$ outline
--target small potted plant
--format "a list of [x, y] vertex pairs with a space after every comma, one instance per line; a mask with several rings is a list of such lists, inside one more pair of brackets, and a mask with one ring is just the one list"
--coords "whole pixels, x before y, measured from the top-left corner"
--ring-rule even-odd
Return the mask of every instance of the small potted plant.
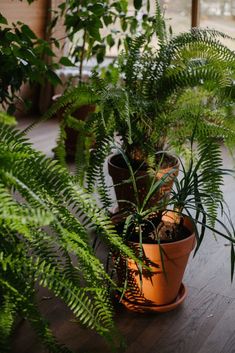
[[[119, 285], [124, 287], [123, 293], [119, 297], [124, 305], [129, 309], [141, 312], [150, 311], [167, 311], [175, 308], [182, 303], [187, 293], [187, 289], [182, 282], [183, 276], [190, 253], [196, 245], [195, 254], [199, 248], [208, 230], [231, 241], [231, 267], [233, 276], [235, 258], [234, 253], [235, 240], [234, 233], [234, 228], [228, 212], [225, 212], [225, 206], [222, 196], [218, 194], [217, 186], [213, 184], [214, 176], [218, 174], [223, 175], [230, 172], [220, 167], [201, 169], [206, 157], [206, 149], [198, 160], [193, 154], [187, 169], [181, 161], [181, 178], [175, 178], [175, 185], [168, 197], [163, 198], [153, 207], [148, 207], [148, 202], [151, 197], [162, 185], [167, 174], [157, 181], [153, 181], [143, 202], [139, 200], [137, 191], [136, 180], [131, 165], [126, 156], [122, 154], [129, 168], [131, 177], [130, 182], [135, 190], [136, 202], [131, 202], [129, 206], [113, 215], [112, 218], [118, 232], [143, 262], [145, 266], [136, 263], [132, 260], [115, 254], [115, 264]], [[205, 179], [207, 184], [211, 184], [214, 189], [214, 193], [208, 193], [205, 187]], [[216, 215], [219, 207], [224, 215], [224, 222]], [[127, 200], [120, 200], [126, 204]], [[208, 145], [213, 142], [209, 141]]]
[[[111, 149], [110, 141], [118, 134], [121, 145], [132, 164], [136, 172], [142, 170], [142, 174], [149, 169], [155, 169], [157, 178], [159, 170], [159, 161], [166, 165], [166, 171], [174, 167], [177, 171], [177, 161], [165, 153], [159, 154], [170, 149], [182, 153], [188, 154], [187, 145], [197, 120], [197, 127], [194, 138], [202, 144], [206, 137], [222, 138], [225, 143], [234, 143], [234, 133], [235, 129], [232, 108], [234, 104], [234, 73], [233, 69], [235, 60], [234, 53], [213, 38], [222, 34], [208, 30], [193, 29], [189, 32], [167, 39], [159, 34], [160, 48], [156, 51], [150, 49], [143, 51], [145, 40], [142, 36], [130, 42], [128, 50], [120, 56], [119, 64], [121, 80], [108, 83], [98, 75], [94, 75], [94, 96], [97, 95], [97, 104], [100, 108], [96, 114], [96, 118], [92, 116], [86, 127], [92, 126], [96, 142], [95, 150], [92, 150], [88, 171], [88, 185], [92, 186], [98, 173], [100, 162], [104, 161]], [[121, 184], [121, 181], [129, 179], [129, 172], [121, 155], [113, 155], [109, 161], [109, 171], [114, 180], [114, 184]], [[215, 156], [208, 150], [208, 163], [213, 163]], [[140, 196], [143, 191], [140, 184]]]
[[[154, 170], [158, 179], [159, 164], [165, 165], [166, 172], [174, 168], [177, 175], [177, 159], [169, 157], [166, 151], [173, 150], [188, 155], [187, 145], [197, 120], [197, 128], [194, 132], [194, 139], [203, 144], [206, 138], [222, 138], [225, 143], [234, 143], [234, 121], [233, 117], [234, 91], [234, 67], [235, 57], [234, 53], [222, 44], [219, 39], [227, 36], [217, 31], [196, 29], [174, 36], [167, 31], [165, 19], [157, 2], [155, 26], [159, 48], [154, 50], [149, 41], [149, 36], [140, 36], [133, 39], [129, 38], [126, 44], [124, 52], [119, 55], [118, 66], [111, 80], [107, 79], [96, 73], [94, 74], [89, 88], [79, 87], [72, 89], [53, 107], [44, 115], [45, 119], [53, 115], [55, 111], [69, 101], [74, 107], [90, 102], [96, 105], [96, 111], [88, 117], [84, 123], [76, 123], [71, 117], [71, 107], [67, 111], [70, 126], [76, 127], [81, 133], [77, 145], [77, 155], [76, 159], [79, 179], [83, 182], [85, 175], [89, 191], [93, 188], [94, 184], [98, 177], [100, 185], [105, 183], [101, 165], [111, 152], [113, 141], [117, 136], [135, 171], [145, 176], [148, 182], [149, 169]], [[116, 155], [110, 159], [109, 168], [110, 173], [114, 170], [114, 184], [123, 184], [121, 180], [129, 180], [129, 171], [121, 156]], [[58, 154], [62, 162], [64, 158], [64, 126], [63, 123], [58, 144]], [[208, 149], [207, 159], [208, 163], [215, 163], [219, 153], [214, 154], [213, 149]], [[144, 194], [143, 187], [139, 186], [140, 194]], [[121, 177], [117, 178], [118, 171], [122, 172]], [[133, 201], [133, 192], [128, 199]], [[127, 195], [126, 190], [122, 194]]]

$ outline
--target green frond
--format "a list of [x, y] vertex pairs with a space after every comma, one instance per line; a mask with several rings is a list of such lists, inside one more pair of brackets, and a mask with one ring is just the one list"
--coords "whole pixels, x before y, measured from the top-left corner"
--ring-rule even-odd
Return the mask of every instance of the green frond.
[[[9, 295], [13, 302], [17, 304], [15, 310], [28, 319], [50, 351], [55, 352], [66, 352], [66, 349], [58, 345], [50, 332], [48, 324], [44, 322], [36, 306], [34, 286], [35, 281], [48, 288], [57, 296], [61, 298], [71, 309], [79, 321], [88, 327], [93, 329], [110, 340], [114, 330], [113, 313], [109, 295], [109, 287], [114, 285], [100, 262], [95, 255], [90, 243], [88, 232], [92, 229], [96, 229], [101, 240], [107, 242], [110, 247], [127, 255], [135, 258], [131, 250], [124, 244], [117, 234], [108, 216], [96, 206], [95, 201], [58, 162], [49, 159], [39, 152], [35, 151], [27, 141], [24, 134], [4, 125], [0, 125], [0, 139], [3, 153], [11, 153], [11, 163], [2, 163], [0, 167], [0, 231], [1, 235], [0, 252], [0, 282], [4, 295]], [[12, 324], [12, 319], [9, 315], [9, 331]], [[17, 200], [14, 198], [17, 191]], [[5, 314], [8, 315], [6, 307]], [[1, 347], [1, 351], [6, 348]], [[14, 311], [12, 307], [12, 316]]]
[[100, 167], [103, 167], [106, 158], [111, 149], [111, 142], [109, 137], [103, 136], [102, 126], [98, 126], [96, 130], [97, 131], [95, 135], [96, 135], [97, 139], [96, 140], [96, 148], [93, 150], [91, 150], [89, 164], [87, 172], [87, 182], [88, 190], [92, 192], [95, 182], [100, 175]]
[[0, 111], [0, 123], [4, 123], [4, 124], [13, 126], [16, 125], [16, 121], [15, 117], [10, 116], [4, 112], [2, 111]]
[[32, 124], [27, 128], [25, 129], [25, 133], [27, 133], [40, 122], [45, 121], [54, 117], [59, 113], [63, 117], [67, 115], [71, 115], [71, 113], [79, 107], [83, 105], [90, 104], [95, 104], [97, 99], [97, 98], [90, 88], [89, 86], [84, 85], [77, 87], [73, 87], [69, 89], [55, 101], [51, 107], [47, 111], [38, 121]]
[[134, 86], [136, 90], [136, 88], [138, 84], [138, 69], [139, 61], [141, 57], [141, 53], [140, 49], [142, 48], [145, 41], [145, 39], [142, 35], [137, 37], [129, 40], [127, 48], [127, 54], [120, 57], [120, 59], [121, 59], [119, 63], [121, 72], [123, 72], [125, 76], [125, 82], [127, 87], [132, 88], [134, 94], [135, 94], [135, 90], [133, 90]]
[[59, 135], [58, 135], [56, 143], [56, 147], [54, 149], [55, 155], [58, 160], [63, 167], [66, 167], [66, 149], [65, 142], [67, 135], [65, 129], [65, 122], [63, 122], [60, 126], [59, 131]]
[[101, 202], [104, 208], [107, 212], [109, 211], [113, 204], [113, 202], [110, 196], [110, 189], [107, 185], [103, 165], [100, 166], [99, 174], [97, 182], [98, 182], [98, 192], [100, 199]]
[[165, 20], [162, 12], [160, 4], [158, 0], [156, 0], [155, 3], [156, 3], [155, 18], [155, 31], [160, 44], [160, 45], [164, 43], [167, 39], [167, 35], [166, 26]]
[[2, 294], [0, 296], [0, 333], [1, 331], [0, 340], [0, 349], [1, 347], [4, 349], [0, 351], [4, 353], [10, 351], [10, 345], [9, 338], [11, 335], [14, 322], [16, 306], [9, 293], [4, 294], [6, 295]]
[[75, 155], [76, 176], [76, 179], [79, 184], [79, 185], [84, 186], [85, 178], [88, 165], [89, 164], [90, 152], [94, 143], [94, 137], [90, 135], [90, 136], [86, 134], [83, 130], [79, 132], [79, 137], [77, 140]]
[[200, 142], [198, 148], [199, 158], [203, 158], [203, 163], [202, 161], [201, 167], [203, 178], [201, 181], [199, 173], [199, 180], [202, 184], [202, 190], [207, 197], [204, 198], [204, 203], [210, 216], [209, 220], [214, 226], [214, 221], [217, 216], [217, 211], [221, 202], [223, 199], [223, 194], [221, 188], [223, 185], [223, 174], [221, 173], [223, 162], [222, 164], [222, 159], [221, 150], [219, 144], [212, 139], [207, 139]]

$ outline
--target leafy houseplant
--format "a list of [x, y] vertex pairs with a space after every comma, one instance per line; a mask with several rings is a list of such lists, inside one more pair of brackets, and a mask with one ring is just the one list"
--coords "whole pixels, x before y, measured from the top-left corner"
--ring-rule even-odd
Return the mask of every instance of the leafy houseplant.
[[54, 55], [50, 48], [50, 44], [48, 42], [38, 38], [36, 36], [28, 26], [22, 23], [13, 24], [12, 26], [8, 25], [7, 19], [0, 14], [0, 104], [10, 113], [14, 113], [18, 102], [22, 100], [19, 95], [19, 91], [23, 83], [29, 83], [32, 85], [36, 83], [43, 84], [45, 79], [47, 79], [55, 85], [61, 82], [53, 70], [58, 66], [55, 64], [46, 64], [44, 60], [45, 55], [53, 57]]
[[[155, 18], [149, 14], [150, 10], [150, 5], [148, 1], [146, 6], [140, 1], [134, 1], [132, 6], [127, 0], [115, 1], [106, 0], [101, 2], [84, 0], [79, 2], [75, 0], [67, 0], [62, 2], [54, 12], [51, 26], [55, 27], [59, 19], [62, 19], [67, 37], [66, 40], [70, 42], [70, 56], [73, 63], [79, 67], [79, 82], [83, 81], [83, 73], [84, 65], [90, 58], [95, 58], [98, 66], [102, 63], [107, 53], [107, 48], [111, 49], [115, 46], [118, 51], [119, 47], [124, 45], [127, 38], [141, 30], [151, 38]], [[137, 20], [140, 14], [140, 9], [144, 14]]]
[[112, 247], [119, 249], [129, 255], [134, 256], [130, 249], [126, 247], [118, 236], [109, 219], [95, 206], [95, 202], [82, 188], [78, 187], [73, 178], [58, 163], [47, 158], [42, 154], [34, 150], [26, 139], [24, 134], [7, 125], [13, 122], [11, 118], [1, 112], [0, 117], [0, 230], [1, 237], [0, 253], [0, 352], [7, 352], [16, 313], [28, 320], [35, 330], [44, 345], [52, 352], [70, 352], [64, 347], [60, 346], [53, 336], [45, 319], [41, 316], [36, 299], [37, 295], [35, 284], [48, 288], [56, 296], [60, 297], [73, 312], [76, 318], [87, 327], [95, 330], [107, 339], [112, 341], [114, 330], [112, 307], [109, 297], [108, 284], [112, 286], [112, 282], [94, 252], [90, 244], [89, 229], [96, 228], [99, 235]]
[[[132, 6], [127, 0], [117, 1], [106, 0], [102, 2], [84, 0], [79, 2], [75, 0], [65, 1], [60, 3], [54, 14], [51, 26], [56, 27], [57, 21], [62, 19], [66, 34], [66, 44], [70, 46], [69, 55], [70, 59], [64, 60], [61, 62], [74, 67], [75, 74], [78, 70], [78, 85], [89, 84], [89, 75], [86, 71], [86, 65], [90, 66], [94, 66], [100, 71], [105, 70], [107, 75], [115, 75], [116, 70], [113, 65], [115, 58], [111, 59], [111, 63], [106, 68], [102, 68], [102, 64], [106, 57], [107, 51], [115, 47], [115, 51], [126, 44], [129, 37], [139, 31], [146, 34], [149, 39], [152, 37], [155, 18], [149, 14], [150, 8], [149, 2], [145, 7], [142, 1], [134, 1]], [[91, 104], [86, 104], [80, 107], [72, 105], [72, 110], [69, 101], [67, 105], [57, 111], [57, 115], [61, 121], [61, 128], [65, 144], [65, 148], [67, 157], [74, 158], [77, 141], [81, 136], [77, 131], [77, 120], [86, 120], [88, 115], [94, 111], [95, 106]], [[68, 87], [65, 90], [65, 95], [68, 88], [72, 85], [68, 83]], [[55, 95], [54, 100], [58, 100], [58, 95]], [[141, 19], [139, 18], [142, 10]], [[64, 109], [67, 106], [68, 110]], [[92, 59], [91, 63], [88, 62]]]
[[[182, 174], [180, 179], [176, 178], [174, 187], [169, 197], [162, 198], [154, 207], [148, 207], [148, 202], [151, 197], [165, 182], [166, 175], [157, 181], [153, 181], [143, 202], [139, 202], [135, 177], [131, 165], [124, 154], [124, 157], [130, 170], [131, 182], [135, 191], [136, 203], [131, 203], [129, 207], [112, 216], [113, 221], [124, 240], [135, 252], [149, 269], [143, 267], [132, 260], [116, 255], [116, 266], [119, 281], [124, 284], [126, 290], [121, 298], [124, 305], [130, 309], [142, 312], [149, 311], [170, 311], [180, 304], [185, 297], [186, 293], [185, 286], [181, 283], [189, 255], [197, 242], [195, 253], [203, 243], [203, 238], [207, 235], [206, 231], [210, 230], [216, 235], [222, 236], [231, 242], [231, 279], [233, 279], [235, 259], [234, 248], [235, 244], [234, 229], [229, 213], [225, 209], [224, 201], [212, 194], [207, 193], [204, 186], [204, 182], [213, 184], [214, 175], [223, 175], [230, 172], [221, 168], [201, 168], [206, 160], [207, 151], [205, 147], [198, 160], [192, 155], [187, 170], [181, 161]], [[220, 208], [224, 216], [223, 220], [211, 213], [209, 207], [212, 203], [215, 208]]]

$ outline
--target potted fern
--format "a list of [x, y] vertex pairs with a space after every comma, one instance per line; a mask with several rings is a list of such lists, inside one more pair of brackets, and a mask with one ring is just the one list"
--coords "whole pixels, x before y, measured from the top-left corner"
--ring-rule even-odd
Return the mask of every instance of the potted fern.
[[[159, 160], [164, 164], [168, 164], [169, 155], [160, 153], [170, 149], [188, 155], [187, 143], [190, 139], [196, 120], [197, 124], [194, 138], [200, 143], [206, 138], [222, 139], [228, 145], [234, 142], [234, 133], [235, 129], [232, 108], [234, 104], [234, 71], [235, 57], [234, 53], [217, 41], [217, 37], [223, 37], [223, 34], [208, 30], [193, 29], [189, 32], [167, 39], [163, 33], [159, 31], [159, 42], [160, 48], [155, 52], [150, 48], [142, 51], [145, 47], [145, 39], [140, 37], [130, 41], [128, 50], [120, 56], [119, 66], [122, 79], [111, 84], [94, 74], [94, 92], [100, 105], [100, 110], [91, 120], [96, 141], [96, 149], [92, 152], [88, 172], [88, 181], [89, 187], [93, 184], [99, 168], [98, 164], [105, 159], [110, 150], [110, 140], [117, 134], [120, 138], [122, 146], [130, 159], [135, 171], [142, 169], [145, 173], [149, 169], [154, 169], [158, 178], [159, 166]], [[110, 161], [109, 170], [114, 178], [114, 184], [120, 184], [124, 174], [125, 181], [129, 177], [127, 167], [121, 156], [114, 155]], [[177, 168], [177, 163], [174, 158], [169, 161], [169, 168]], [[207, 152], [208, 163], [213, 163], [214, 156]], [[119, 169], [122, 175], [117, 176]]]
[[[60, 297], [73, 312], [76, 318], [87, 327], [95, 330], [101, 335], [111, 342], [115, 335], [112, 309], [108, 287], [113, 286], [113, 282], [106, 273], [103, 266], [95, 254], [90, 244], [89, 230], [93, 227], [97, 229], [99, 234], [113, 247], [134, 256], [132, 251], [126, 247], [118, 236], [109, 219], [95, 204], [95, 202], [57, 162], [51, 160], [39, 152], [35, 151], [22, 133], [10, 127], [15, 121], [4, 113], [0, 113], [0, 232], [1, 236], [0, 249], [0, 352], [7, 352], [10, 345], [10, 341], [16, 315], [27, 319], [49, 351], [58, 352], [70, 352], [67, 348], [59, 344], [53, 335], [48, 324], [42, 316], [37, 303], [37, 292], [35, 284], [47, 288], [56, 296]], [[71, 204], [76, 211], [77, 217], [71, 211]]]
[[[214, 182], [218, 174], [222, 176], [230, 172], [219, 165], [213, 167], [201, 168], [206, 160], [207, 149], [205, 145], [199, 159], [192, 153], [187, 169], [181, 160], [181, 178], [175, 178], [175, 185], [168, 197], [163, 198], [153, 207], [148, 206], [149, 199], [164, 183], [165, 175], [159, 181], [153, 180], [145, 199], [141, 202], [138, 196], [136, 181], [131, 165], [124, 153], [122, 154], [129, 168], [131, 177], [130, 182], [135, 190], [136, 202], [132, 202], [129, 206], [113, 215], [112, 218], [117, 230], [124, 240], [134, 251], [137, 256], [142, 259], [145, 267], [136, 263], [132, 260], [116, 254], [114, 267], [117, 271], [118, 282], [125, 288], [119, 297], [121, 301], [128, 309], [140, 312], [152, 311], [161, 312], [172, 310], [182, 303], [187, 294], [187, 289], [182, 282], [183, 276], [190, 253], [196, 245], [195, 254], [203, 242], [204, 237], [209, 236], [208, 231], [217, 236], [221, 236], [231, 242], [231, 279], [233, 279], [234, 265], [235, 261], [234, 248], [235, 244], [234, 229], [230, 216], [218, 187]], [[204, 182], [214, 188], [213, 193], [208, 193]], [[214, 141], [208, 141], [208, 146]], [[219, 210], [223, 216], [218, 216]]]
[[[69, 102], [75, 107], [90, 101], [96, 105], [96, 111], [88, 117], [87, 121], [78, 124], [71, 119], [70, 108], [66, 111], [71, 125], [81, 132], [77, 146], [77, 173], [82, 183], [85, 175], [89, 191], [93, 189], [97, 177], [101, 186], [105, 183], [101, 166], [111, 152], [113, 141], [117, 136], [135, 171], [140, 171], [149, 180], [147, 171], [151, 169], [158, 176], [159, 164], [166, 164], [170, 160], [169, 169], [174, 168], [177, 175], [177, 162], [175, 158], [171, 158], [164, 152], [172, 150], [187, 156], [188, 152], [187, 144], [190, 138], [196, 120], [198, 127], [194, 133], [194, 139], [201, 143], [207, 138], [221, 138], [229, 145], [234, 142], [234, 122], [233, 115], [234, 93], [234, 80], [235, 54], [219, 41], [227, 36], [217, 31], [196, 29], [174, 36], [168, 30], [158, 2], [157, 3], [154, 26], [158, 42], [158, 49], [153, 48], [149, 41], [149, 37], [143, 36], [128, 39], [125, 49], [119, 56], [115, 73], [110, 80], [94, 72], [90, 87], [80, 87], [72, 89], [66, 93], [61, 101], [49, 110], [44, 117], [44, 120], [52, 116], [57, 109]], [[121, 156], [115, 156], [111, 161], [110, 171], [115, 166], [115, 176], [119, 168], [124, 175], [119, 180], [115, 179], [114, 184], [120, 184], [122, 179], [128, 180], [129, 174], [127, 167]], [[62, 123], [58, 146], [58, 155], [62, 162], [64, 158], [64, 127]], [[214, 163], [216, 157], [208, 151], [207, 158], [209, 163]]]

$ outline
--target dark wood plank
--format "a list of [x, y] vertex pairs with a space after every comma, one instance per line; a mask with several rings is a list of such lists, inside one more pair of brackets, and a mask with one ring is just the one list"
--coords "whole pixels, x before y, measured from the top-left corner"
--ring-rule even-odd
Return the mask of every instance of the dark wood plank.
[[189, 294], [184, 303], [180, 307], [173, 311], [165, 313], [156, 313], [152, 315], [152, 319], [147, 321], [145, 325], [142, 325], [142, 330], [136, 339], [130, 340], [130, 344], [127, 349], [126, 353], [134, 353], [139, 351], [145, 353], [150, 350], [154, 351], [153, 346], [161, 337], [172, 331], [172, 326], [177, 325], [182, 321], [183, 323], [190, 314], [192, 303], [193, 303], [198, 294], [198, 290], [194, 288], [189, 288]]
[[228, 299], [212, 292], [203, 290], [204, 291], [199, 292], [197, 297], [191, 302], [191, 306], [188, 310], [188, 315], [182, 319], [181, 318], [171, 326], [169, 331], [162, 336], [159, 340], [153, 341], [153, 346], [145, 353], [151, 352], [153, 347], [158, 347], [160, 353], [172, 353], [170, 352], [179, 353], [197, 353], [200, 349], [201, 346], [216, 325], [222, 314], [229, 306], [231, 299]]
[[216, 353], [235, 353], [235, 302], [234, 299], [228, 307], [226, 311], [221, 316], [216, 325], [214, 329], [208, 337], [204, 344], [202, 346], [198, 353], [207, 353], [211, 352]]

